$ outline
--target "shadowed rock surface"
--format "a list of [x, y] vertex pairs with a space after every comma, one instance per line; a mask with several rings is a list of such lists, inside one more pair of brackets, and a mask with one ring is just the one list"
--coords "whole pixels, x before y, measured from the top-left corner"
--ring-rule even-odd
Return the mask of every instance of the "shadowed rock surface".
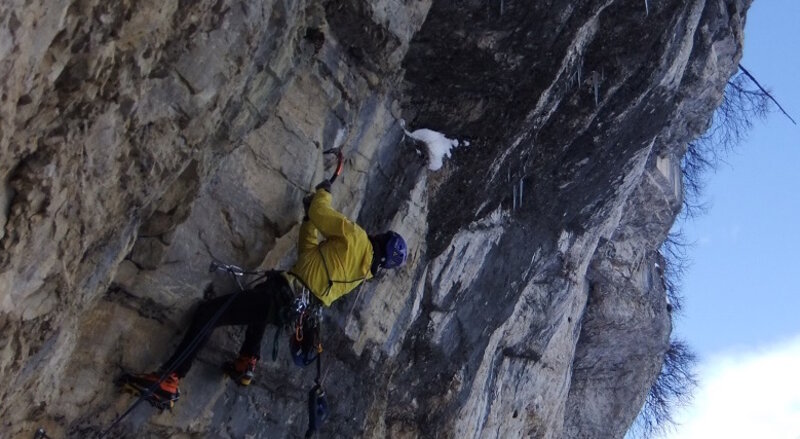
[[[233, 283], [206, 270], [212, 258], [250, 268], [288, 268], [293, 260], [303, 197], [326, 175], [322, 151], [344, 132], [345, 171], [333, 188], [335, 206], [373, 233], [390, 227], [406, 236], [411, 252], [406, 268], [384, 275], [336, 303], [326, 312], [324, 365], [331, 412], [322, 437], [621, 438], [632, 423], [661, 367], [672, 327], [657, 253], [682, 203], [680, 163], [686, 144], [704, 130], [741, 55], [743, 24], [749, 0], [666, 0], [649, 3], [625, 0], [459, 2], [435, 0], [111, 2], [85, 0], [70, 2], [5, 2], [0, 8], [0, 294], [0, 437], [28, 438], [42, 425], [51, 437], [97, 437], [133, 400], [116, 392], [112, 380], [123, 370], [152, 370], [172, 352], [198, 300], [234, 290]], [[142, 405], [112, 431], [110, 437], [302, 437], [306, 426], [305, 398], [315, 370], [293, 367], [283, 340], [278, 360], [263, 359], [254, 386], [241, 390], [221, 375], [219, 365], [236, 354], [243, 335], [241, 327], [217, 330], [181, 386], [182, 398], [172, 413], [159, 414]], [[429, 128], [470, 143], [453, 150], [440, 172], [430, 173], [419, 145], [403, 135], [402, 118], [408, 129]], [[272, 331], [268, 331], [263, 352], [270, 353]]]

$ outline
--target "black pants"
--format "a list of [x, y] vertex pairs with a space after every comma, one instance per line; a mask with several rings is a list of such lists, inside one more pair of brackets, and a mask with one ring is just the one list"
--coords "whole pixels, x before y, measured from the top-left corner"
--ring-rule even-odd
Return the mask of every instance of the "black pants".
[[[292, 293], [284, 277], [277, 271], [268, 274], [264, 281], [250, 289], [240, 292], [205, 333], [200, 335], [206, 326], [231, 298], [232, 294], [222, 296], [202, 302], [194, 313], [193, 320], [183, 339], [172, 356], [162, 367], [162, 371], [172, 368], [179, 377], [184, 377], [188, 372], [198, 352], [208, 340], [214, 328], [229, 325], [247, 325], [245, 338], [240, 350], [240, 355], [260, 357], [260, 347], [267, 325], [281, 325], [281, 309], [292, 302]], [[177, 364], [181, 356], [185, 358]]]

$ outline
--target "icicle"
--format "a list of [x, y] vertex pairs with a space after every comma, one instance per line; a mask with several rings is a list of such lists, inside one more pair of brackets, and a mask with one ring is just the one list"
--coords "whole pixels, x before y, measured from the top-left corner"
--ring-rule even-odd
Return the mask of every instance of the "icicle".
[[504, 13], [504, 0], [500, 0], [500, 15], [502, 16]]
[[649, 16], [649, 7], [648, 0], [645, 0], [646, 16]]
[[600, 75], [597, 71], [593, 71], [592, 74], [592, 79], [594, 90], [595, 103], [597, 107], [599, 104], [599, 89]]
[[517, 187], [518, 186], [514, 185], [512, 187], [513, 196], [512, 194], [512, 211], [516, 210], [517, 206]]
[[520, 208], [522, 207], [523, 193], [523, 187], [524, 179], [521, 179], [519, 183], [519, 204]]

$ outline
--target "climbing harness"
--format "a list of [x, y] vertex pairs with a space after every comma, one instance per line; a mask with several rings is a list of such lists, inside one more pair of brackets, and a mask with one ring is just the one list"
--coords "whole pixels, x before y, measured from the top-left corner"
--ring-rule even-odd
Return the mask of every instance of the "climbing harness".
[[[221, 306], [182, 353], [160, 374], [159, 379], [148, 388], [141, 392], [134, 403], [124, 412], [116, 418], [108, 428], [101, 433], [100, 439], [106, 437], [111, 431], [115, 427], [126, 417], [143, 401], [147, 399], [156, 389], [190, 354], [195, 349], [208, 332], [212, 330], [215, 324], [239, 294], [255, 283], [259, 279], [266, 276], [266, 272], [258, 271], [247, 271], [235, 265], [224, 264], [213, 260], [208, 268], [210, 273], [221, 271], [228, 273], [234, 280], [238, 287], [237, 291], [231, 295], [229, 299]], [[240, 278], [246, 275], [258, 275], [260, 276], [244, 285], [243, 285]], [[170, 405], [175, 401], [169, 401]], [[163, 411], [164, 407], [158, 407]], [[40, 437], [46, 439], [46, 436]]]
[[321, 339], [320, 334], [322, 315], [321, 307], [315, 304], [309, 306], [300, 302], [302, 299], [296, 300], [289, 326], [289, 341], [291, 353], [294, 362], [296, 366], [304, 367], [312, 363], [318, 357], [322, 350]]

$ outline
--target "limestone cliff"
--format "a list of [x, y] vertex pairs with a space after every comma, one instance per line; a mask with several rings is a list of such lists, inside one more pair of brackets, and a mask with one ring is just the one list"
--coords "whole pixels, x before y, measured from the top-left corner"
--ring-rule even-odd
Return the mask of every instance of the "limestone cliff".
[[[195, 303], [208, 295], [232, 291], [233, 285], [206, 272], [212, 258], [252, 268], [286, 268], [292, 261], [303, 197], [324, 175], [322, 151], [344, 132], [345, 171], [332, 190], [337, 207], [372, 233], [390, 227], [405, 235], [411, 248], [409, 264], [400, 272], [386, 274], [328, 309], [325, 326], [325, 372], [332, 413], [322, 437], [621, 438], [631, 424], [659, 370], [672, 328], [657, 253], [681, 205], [680, 161], [687, 142], [703, 131], [741, 54], [743, 22], [749, 0], [592, 0], [514, 1], [367, 0], [33, 1], [0, 4], [0, 276], [0, 437], [28, 438], [42, 425], [51, 437], [96, 437], [132, 402], [111, 385], [121, 368], [146, 371], [162, 362], [176, 345]], [[255, 386], [241, 390], [222, 377], [218, 365], [236, 353], [242, 329], [219, 329], [182, 386], [183, 398], [171, 414], [140, 407], [115, 428], [110, 437], [301, 437], [305, 429], [305, 395], [314, 371], [297, 369], [283, 350], [276, 361], [261, 361]], [[404, 136], [401, 119], [411, 128], [430, 128], [470, 142], [454, 150], [441, 171], [430, 173], [416, 143]]]

